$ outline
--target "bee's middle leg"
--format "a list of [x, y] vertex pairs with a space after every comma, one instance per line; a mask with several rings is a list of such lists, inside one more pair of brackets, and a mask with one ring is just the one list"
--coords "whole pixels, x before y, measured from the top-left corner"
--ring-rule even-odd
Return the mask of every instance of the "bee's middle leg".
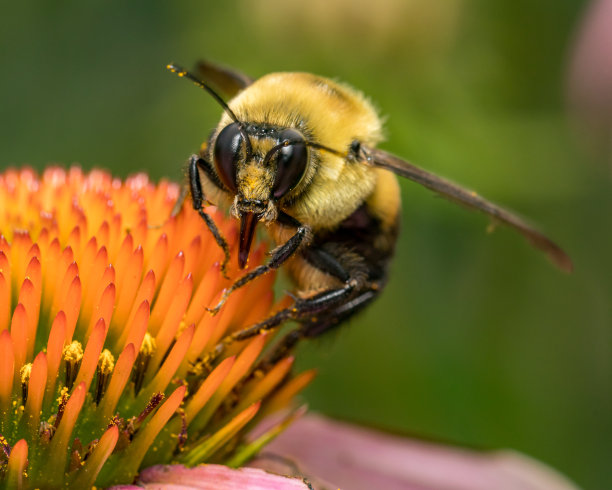
[[302, 337], [314, 337], [336, 325], [343, 319], [360, 309], [377, 294], [379, 286], [366, 280], [361, 261], [354, 261], [351, 267], [347, 267], [335, 256], [321, 249], [308, 248], [304, 253], [312, 264], [344, 282], [343, 286], [326, 290], [305, 299], [297, 299], [293, 305], [280, 311], [259, 323], [235, 332], [227, 336], [216, 346], [215, 350], [206, 357], [205, 362], [209, 364], [217, 358], [231, 343], [248, 339], [261, 333], [275, 328], [288, 320], [297, 320], [303, 324], [287, 337], [285, 351], [289, 350]]

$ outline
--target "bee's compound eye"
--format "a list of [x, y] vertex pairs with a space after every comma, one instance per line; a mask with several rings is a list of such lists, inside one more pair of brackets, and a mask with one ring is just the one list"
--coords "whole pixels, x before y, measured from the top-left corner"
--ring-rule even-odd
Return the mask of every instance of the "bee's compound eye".
[[216, 139], [213, 152], [214, 162], [217, 172], [223, 183], [230, 191], [235, 192], [237, 191], [236, 179], [237, 163], [242, 156], [244, 143], [242, 134], [238, 123], [232, 123], [221, 130]]
[[291, 129], [286, 129], [280, 133], [279, 137], [280, 143], [289, 142], [278, 151], [277, 166], [273, 189], [273, 196], [278, 199], [297, 186], [304, 174], [308, 159], [308, 151], [303, 136], [295, 130]]

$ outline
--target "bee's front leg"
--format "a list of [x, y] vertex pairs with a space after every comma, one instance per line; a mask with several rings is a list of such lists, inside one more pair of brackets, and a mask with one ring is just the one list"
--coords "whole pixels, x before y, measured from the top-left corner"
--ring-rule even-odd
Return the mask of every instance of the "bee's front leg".
[[226, 240], [221, 234], [212, 218], [202, 209], [205, 201], [205, 197], [203, 193], [198, 167], [208, 174], [212, 172], [210, 165], [207, 161], [197, 155], [191, 155], [188, 168], [189, 186], [193, 207], [203, 219], [218, 245], [224, 251], [224, 259], [221, 266], [221, 270], [224, 276], [227, 277], [226, 270], [230, 258], [229, 247]]
[[270, 254], [271, 256], [268, 262], [255, 268], [234, 282], [230, 287], [226, 289], [217, 305], [213, 308], [208, 309], [213, 315], [219, 312], [220, 309], [234, 291], [259, 277], [280, 267], [299, 250], [302, 245], [309, 240], [311, 234], [310, 227], [302, 224], [293, 218], [281, 212], [278, 221], [283, 224], [290, 226], [296, 230], [293, 236], [283, 244], [274, 249]]

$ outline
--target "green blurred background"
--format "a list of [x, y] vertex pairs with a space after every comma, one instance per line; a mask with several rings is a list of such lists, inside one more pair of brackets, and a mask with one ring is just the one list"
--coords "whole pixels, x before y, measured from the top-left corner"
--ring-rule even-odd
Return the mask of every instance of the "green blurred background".
[[144, 169], [155, 178], [180, 179], [183, 164], [216, 123], [221, 111], [210, 98], [163, 68], [171, 60], [189, 66], [202, 57], [236, 67], [256, 77], [272, 71], [295, 70], [314, 72], [348, 82], [369, 94], [386, 120], [387, 141], [382, 147], [466, 185], [530, 218], [565, 247], [576, 263], [574, 275], [560, 273], [516, 234], [504, 229], [486, 235], [487, 219], [452, 205], [409, 182], [403, 182], [403, 229], [389, 287], [373, 307], [336, 333], [301, 347], [300, 368], [319, 367], [319, 377], [305, 394], [312, 408], [339, 417], [395, 431], [484, 448], [512, 447], [549, 463], [588, 489], [607, 488], [612, 479], [611, 300], [612, 251], [610, 169], [604, 157], [584, 146], [567, 118], [564, 101], [568, 54], [586, 1], [553, 0], [329, 1], [294, 2], [278, 0], [223, 2], [112, 1], [102, 2], [15, 2], [4, 5], [0, 33], [0, 164], [42, 167], [51, 162], [108, 168], [122, 176]]

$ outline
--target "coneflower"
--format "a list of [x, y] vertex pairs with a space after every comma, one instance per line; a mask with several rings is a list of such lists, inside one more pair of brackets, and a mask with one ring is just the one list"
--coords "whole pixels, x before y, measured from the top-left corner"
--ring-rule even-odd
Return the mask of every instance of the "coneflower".
[[[143, 173], [122, 181], [100, 170], [85, 174], [79, 169], [49, 168], [40, 177], [32, 170], [9, 170], [0, 175], [0, 463], [0, 476], [5, 486], [17, 488], [85, 488], [132, 482], [141, 468], [154, 464], [177, 462], [190, 466], [207, 461], [238, 466], [253, 455], [279, 428], [245, 445], [245, 434], [266, 414], [289, 405], [293, 397], [314, 377], [312, 372], [291, 376], [292, 357], [262, 363], [271, 335], [261, 335], [230, 347], [213, 367], [200, 362], [227, 333], [261, 320], [273, 311], [272, 274], [235, 292], [219, 314], [212, 317], [205, 308], [215, 304], [224, 289], [241, 273], [229, 266], [227, 279], [219, 269], [223, 255], [199, 216], [188, 205], [174, 218], [170, 214], [179, 193], [178, 185], [166, 182], [153, 185]], [[232, 247], [238, 234], [233, 222], [214, 210], [211, 214]], [[259, 265], [264, 255], [263, 246], [251, 257], [251, 265]]]

